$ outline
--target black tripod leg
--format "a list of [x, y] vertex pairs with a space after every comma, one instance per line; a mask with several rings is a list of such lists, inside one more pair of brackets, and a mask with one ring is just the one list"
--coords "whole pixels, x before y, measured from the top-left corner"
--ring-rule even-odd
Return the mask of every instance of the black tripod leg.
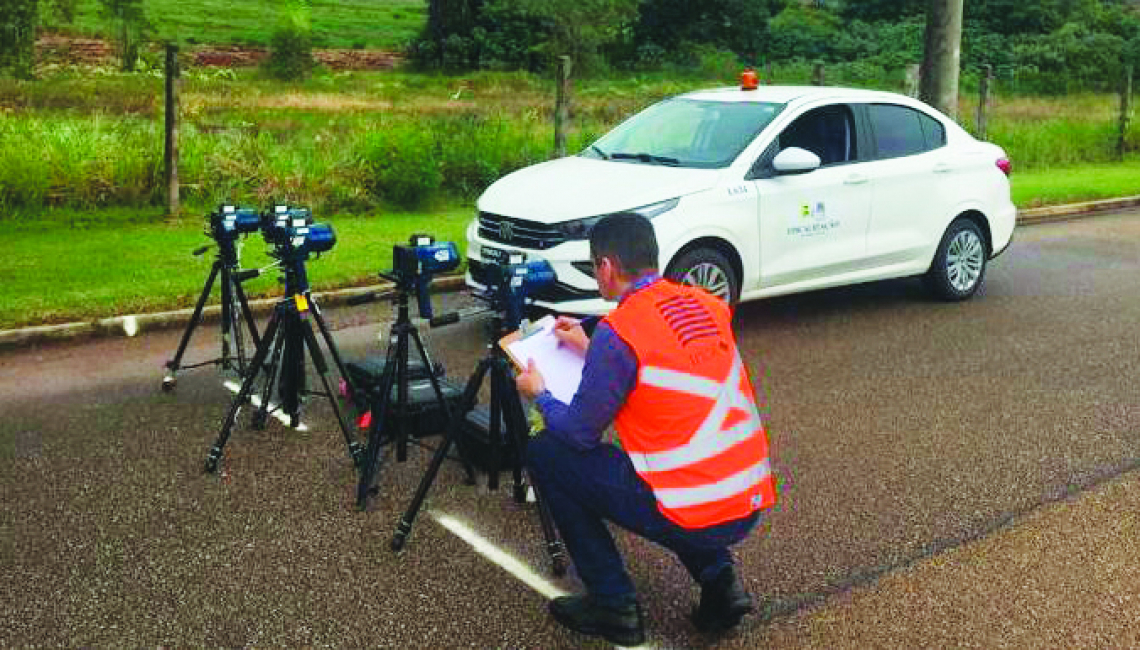
[[397, 551], [401, 550], [411, 532], [416, 517], [453, 443], [457, 442], [464, 415], [473, 408], [482, 382], [490, 366], [489, 358], [480, 361], [465, 387], [460, 412], [450, 423], [449, 430], [444, 440], [437, 449], [424, 475], [410, 504], [399, 522], [391, 543], [392, 550]]
[[298, 426], [303, 395], [307, 389], [305, 359], [305, 337], [301, 313], [291, 309], [288, 317], [283, 324], [285, 339], [281, 359], [281, 376], [278, 386], [278, 395], [282, 412], [289, 416], [289, 426], [294, 427]]
[[221, 350], [220, 365], [225, 370], [230, 369], [231, 351], [231, 337], [234, 321], [232, 282], [228, 267], [223, 266], [221, 272], [222, 279], [221, 284], [221, 302], [220, 306], [221, 312]]
[[272, 345], [272, 355], [269, 360], [268, 366], [264, 366], [264, 357], [259, 361], [255, 353], [248, 376], [254, 376], [264, 368], [266, 373], [266, 380], [263, 387], [260, 401], [251, 421], [251, 426], [255, 429], [263, 429], [267, 424], [269, 408], [272, 397], [272, 392], [277, 381], [282, 355], [282, 349], [289, 334], [287, 324], [282, 322], [280, 305], [274, 312], [272, 324], [275, 320], [273, 331], [267, 330], [259, 348]]
[[168, 371], [163, 379], [162, 390], [169, 392], [175, 387], [177, 381], [176, 374], [181, 366], [181, 361], [193, 332], [196, 327], [200, 324], [203, 310], [221, 266], [220, 262], [215, 261], [198, 300], [196, 306], [173, 359], [169, 360], [166, 364]]
[[348, 372], [337, 347], [332, 337], [318, 305], [310, 296], [309, 298], [310, 312], [315, 320], [325, 342], [330, 355], [341, 377], [345, 382], [347, 386], [349, 394], [355, 394], [356, 390], [352, 377]]
[[244, 376], [248, 369], [248, 358], [245, 337], [247, 327], [251, 336], [250, 340], [254, 349], [261, 344], [249, 305], [240, 282], [233, 279], [232, 271], [226, 274], [232, 287], [231, 293], [233, 305], [231, 309], [233, 333], [239, 374]]
[[[528, 423], [521, 399], [513, 385], [506, 393], [504, 408], [507, 418], [509, 435], [514, 451], [514, 460], [515, 500], [520, 503], [525, 502], [525, 487], [522, 480], [526, 456], [526, 449], [529, 439]], [[561, 576], [565, 574], [568, 562], [563, 543], [558, 537], [552, 516], [536, 482], [528, 476], [530, 486], [534, 490], [535, 498], [547, 553], [550, 557], [554, 575]], [[507, 373], [504, 359], [501, 367], [503, 374]]]
[[212, 447], [205, 462], [205, 472], [210, 473], [215, 472], [223, 453], [223, 449], [228, 440], [239, 411], [241, 407], [248, 399], [262, 363], [267, 355], [278, 330], [279, 322], [278, 312], [275, 312], [269, 323], [261, 345], [256, 350], [252, 364], [251, 371], [247, 374], [239, 391], [231, 405], [224, 422], [218, 438]]
[[[422, 340], [417, 330], [412, 329], [411, 333], [424, 367], [428, 369], [428, 376], [437, 400], [443, 411], [448, 425], [447, 434], [456, 433], [460, 430], [455, 424], [455, 420], [463, 417], [463, 413], [455, 414], [443, 395], [439, 380], [436, 376]], [[462, 446], [457, 445], [460, 461], [466, 475], [468, 484], [474, 484], [475, 476], [473, 468]]]
[[354, 466], [360, 467], [363, 461], [364, 448], [359, 442], [354, 440], [351, 432], [329, 380], [328, 366], [315, 336], [310, 322], [306, 319], [301, 319], [298, 325], [304, 336], [304, 340], [309, 349], [310, 356], [318, 373], [344, 436], [348, 452]]
[[260, 338], [252, 310], [249, 305], [248, 300], [241, 283], [234, 280], [234, 289], [239, 301], [243, 318], [251, 334], [253, 343], [255, 348], [260, 345]]
[[379, 385], [378, 398], [370, 403], [371, 422], [369, 427], [368, 440], [363, 463], [361, 467], [357, 493], [357, 509], [364, 510], [367, 506], [367, 500], [377, 480], [382, 446], [385, 442], [384, 427], [390, 403], [390, 396], [396, 370], [394, 365], [397, 352], [396, 345], [390, 341], [387, 352], [386, 361]]

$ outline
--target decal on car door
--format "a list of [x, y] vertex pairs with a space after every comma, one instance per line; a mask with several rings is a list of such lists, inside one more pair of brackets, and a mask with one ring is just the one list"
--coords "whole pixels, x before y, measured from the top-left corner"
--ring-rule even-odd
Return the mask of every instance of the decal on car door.
[[826, 204], [822, 200], [814, 203], [805, 203], [801, 204], [799, 217], [788, 227], [787, 232], [788, 236], [807, 237], [820, 236], [838, 228], [841, 222], [837, 219], [827, 217]]

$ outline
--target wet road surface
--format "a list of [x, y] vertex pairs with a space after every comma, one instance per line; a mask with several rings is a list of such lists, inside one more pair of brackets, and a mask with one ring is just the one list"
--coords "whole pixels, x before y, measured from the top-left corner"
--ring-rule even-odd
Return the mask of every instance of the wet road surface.
[[[161, 393], [162, 363], [173, 354], [180, 330], [126, 338], [25, 349], [0, 355], [0, 446], [5, 570], [0, 582], [0, 643], [7, 645], [286, 645], [321, 644], [408, 647], [576, 647], [590, 642], [559, 629], [545, 614], [545, 597], [488, 560], [437, 521], [451, 516], [564, 591], [576, 591], [575, 580], [550, 577], [533, 506], [514, 504], [509, 491], [465, 486], [456, 463], [445, 464], [403, 554], [387, 548], [396, 522], [413, 493], [431, 452], [414, 447], [408, 462], [383, 464], [379, 495], [366, 513], [354, 509], [355, 475], [330, 408], [317, 398], [305, 404], [302, 433], [271, 420], [264, 432], [250, 429], [245, 408], [218, 475], [202, 474], [202, 463], [233, 397], [214, 368], [184, 372], [174, 393]], [[1133, 379], [1139, 364], [1134, 325], [1140, 318], [1140, 219], [1136, 212], [1017, 229], [1013, 248], [991, 264], [983, 291], [968, 303], [931, 302], [917, 280], [895, 281], [750, 303], [739, 308], [735, 321], [742, 350], [764, 397], [782, 500], [760, 531], [736, 549], [749, 587], [763, 601], [771, 622], [755, 616], [727, 638], [698, 636], [685, 617], [698, 592], [674, 558], [643, 541], [618, 535], [648, 616], [651, 643], [657, 647], [811, 645], [811, 636], [789, 633], [786, 623], [975, 540], [995, 537], [1047, 505], [1138, 467], [1140, 406]], [[390, 309], [377, 305], [333, 310], [326, 314], [341, 352], [349, 359], [382, 353]], [[461, 384], [485, 350], [484, 318], [424, 333], [430, 351]], [[216, 328], [204, 326], [196, 334], [187, 360], [217, 354]], [[437, 298], [440, 311], [470, 302], [457, 294]]]

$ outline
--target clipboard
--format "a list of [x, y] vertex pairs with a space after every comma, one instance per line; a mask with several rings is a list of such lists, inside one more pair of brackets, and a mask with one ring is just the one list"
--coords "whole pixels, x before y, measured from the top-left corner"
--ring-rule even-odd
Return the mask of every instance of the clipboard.
[[582, 370], [584, 366], [584, 357], [569, 348], [562, 346], [553, 333], [555, 318], [549, 315], [532, 324], [530, 333], [524, 334], [518, 330], [501, 338], [498, 343], [518, 369], [522, 371], [527, 368], [529, 360], [533, 359], [546, 384], [546, 387], [556, 399], [566, 404], [571, 402], [581, 380]]

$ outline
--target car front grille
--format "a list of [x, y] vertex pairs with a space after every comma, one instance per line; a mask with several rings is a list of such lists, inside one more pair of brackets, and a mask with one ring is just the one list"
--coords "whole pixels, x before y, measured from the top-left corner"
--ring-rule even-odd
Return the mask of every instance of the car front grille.
[[478, 231], [479, 235], [486, 240], [520, 248], [535, 250], [546, 250], [566, 241], [564, 235], [550, 225], [480, 211]]
[[[599, 298], [601, 293], [594, 291], [582, 290], [556, 281], [552, 284], [548, 285], [528, 296], [533, 299], [552, 303]], [[487, 264], [473, 259], [468, 259], [468, 270], [473, 281], [484, 286], [489, 286]]]

